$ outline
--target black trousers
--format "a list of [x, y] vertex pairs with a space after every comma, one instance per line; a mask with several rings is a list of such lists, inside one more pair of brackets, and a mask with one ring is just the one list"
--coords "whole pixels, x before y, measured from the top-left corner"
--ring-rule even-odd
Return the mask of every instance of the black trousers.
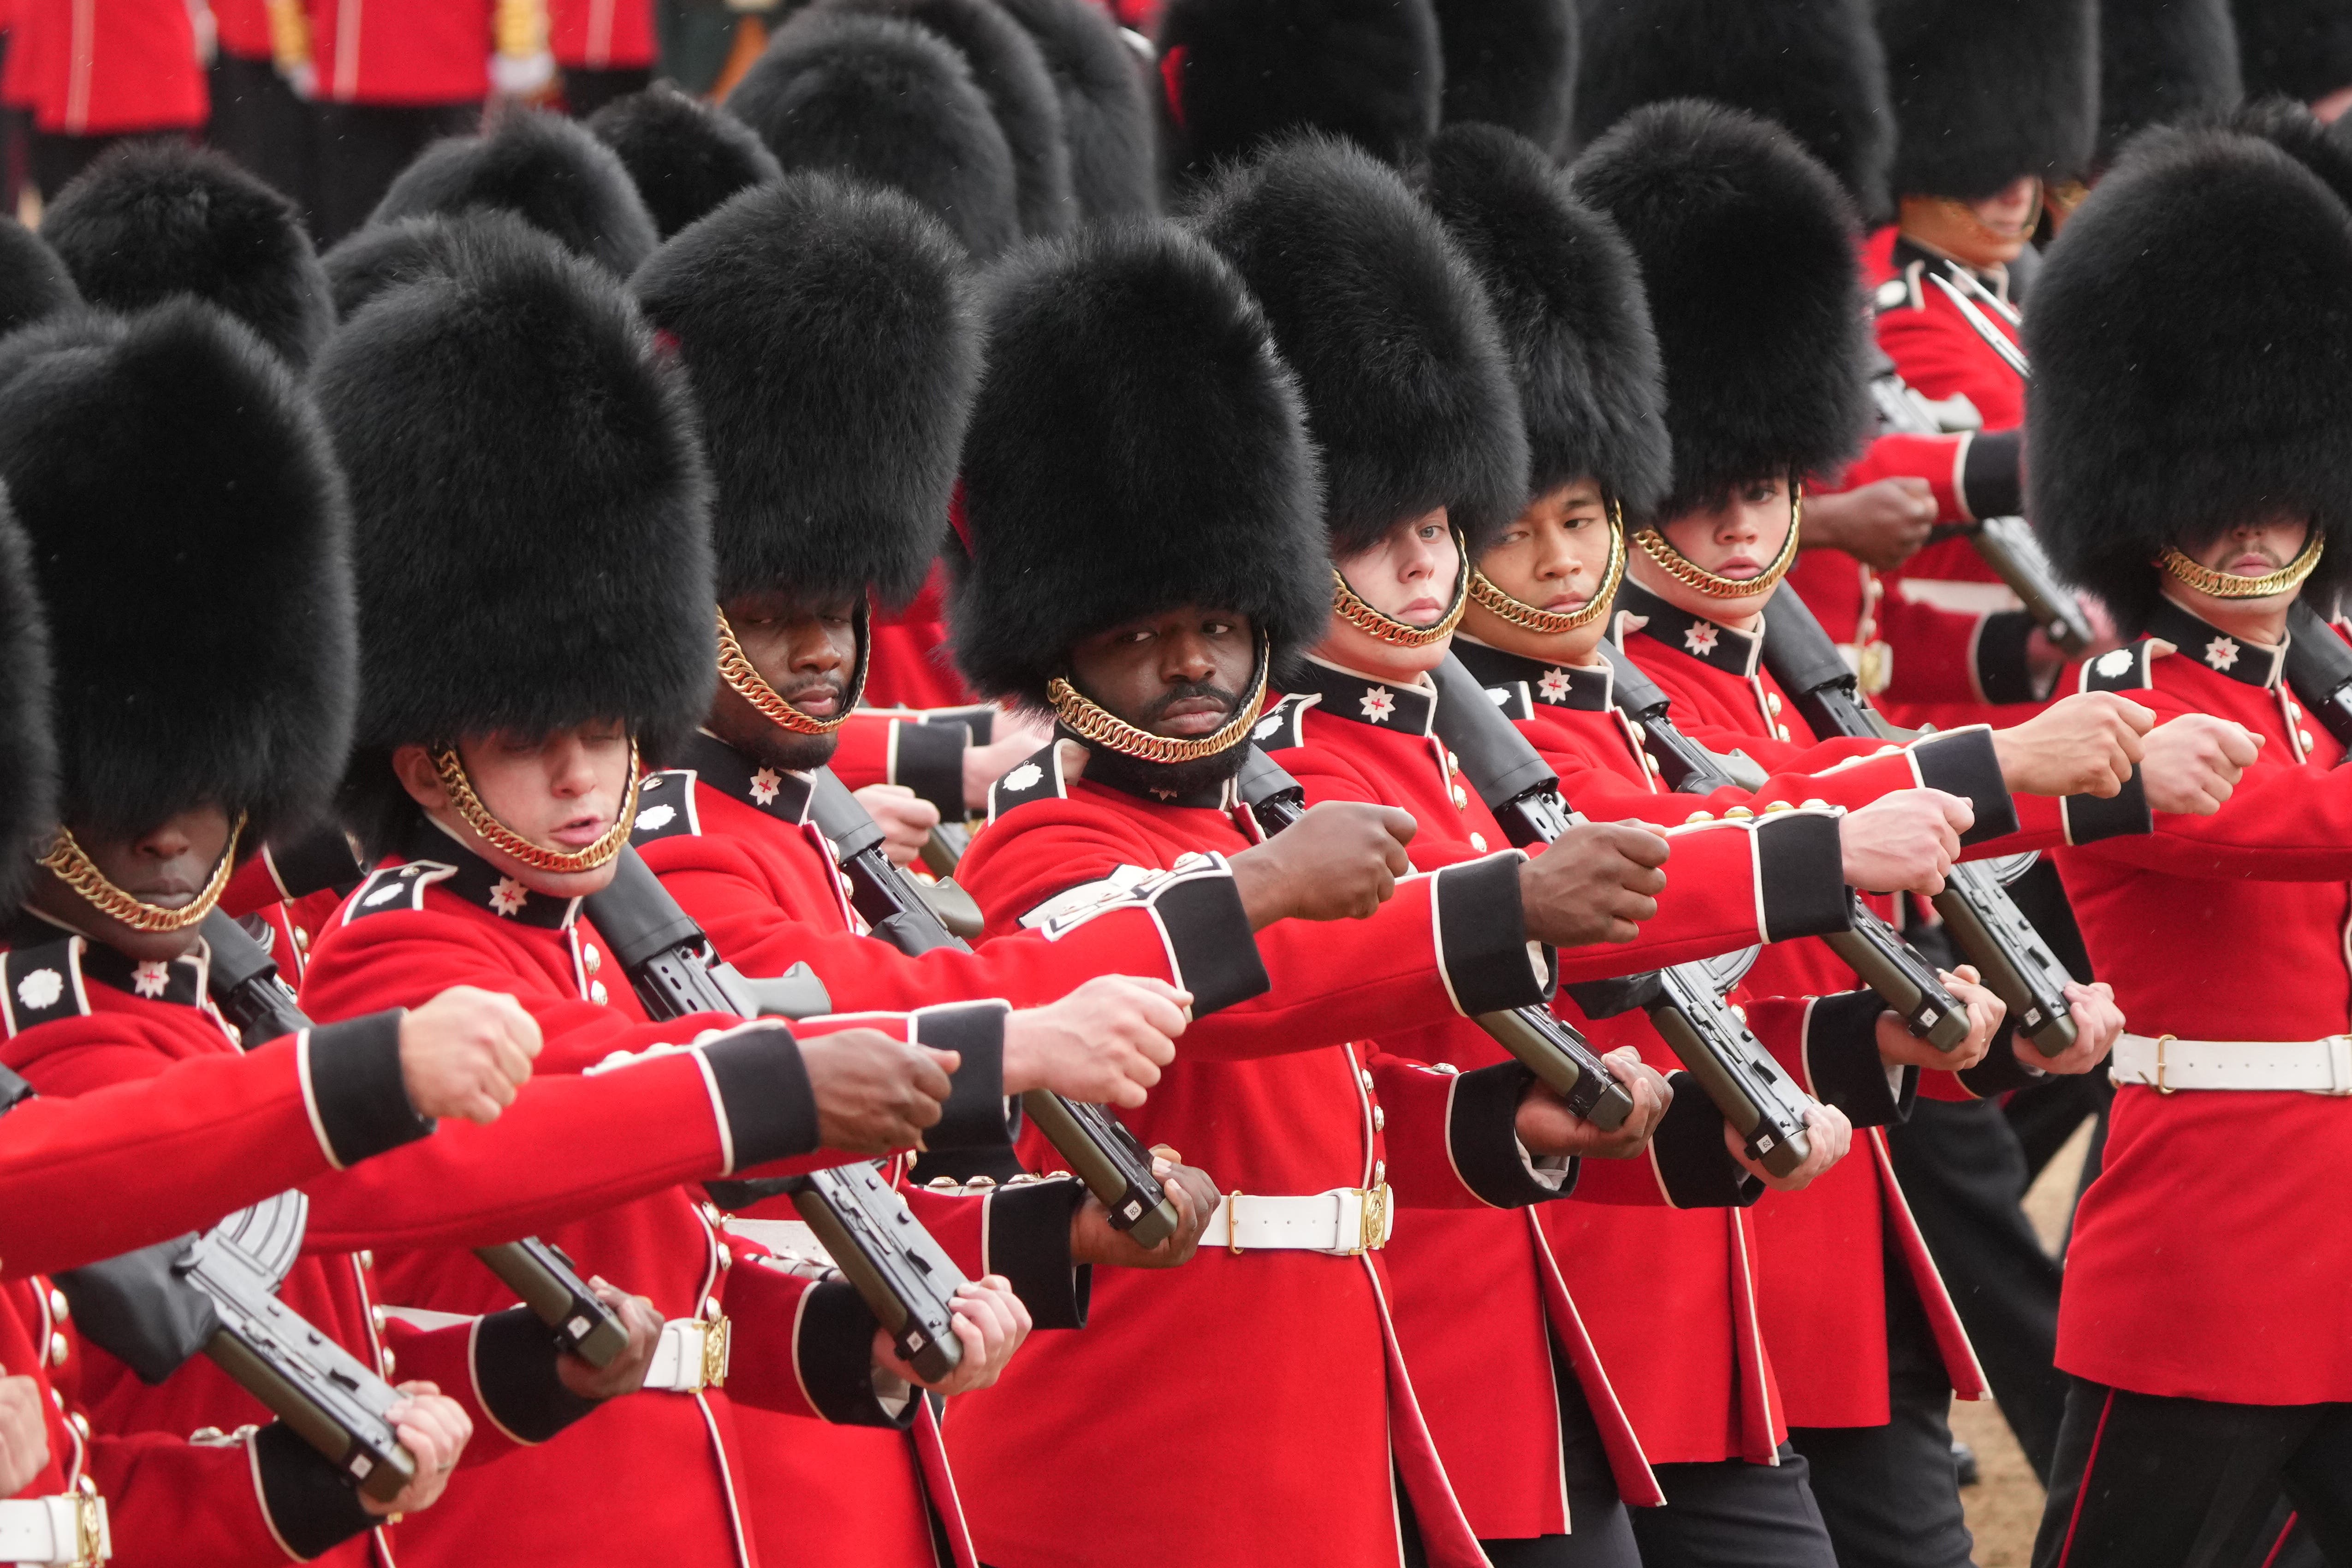
[[1737, 1460], [1659, 1465], [1654, 1468], [1668, 1502], [1664, 1508], [1633, 1510], [1633, 1527], [1644, 1568], [1837, 1568], [1837, 1558], [1811, 1485], [1808, 1461], [1784, 1443], [1774, 1467]]
[[574, 117], [585, 119], [608, 103], [647, 88], [653, 74], [649, 68], [566, 68], [562, 72], [563, 96], [566, 109]]
[[440, 137], [470, 133], [479, 125], [480, 103], [419, 106], [386, 106], [321, 102], [315, 106], [315, 179], [314, 233], [320, 248], [327, 247], [362, 225], [398, 174], [429, 143]]
[[312, 163], [315, 152], [312, 106], [301, 100], [268, 58], [255, 59], [222, 52], [216, 56], [208, 72], [212, 111], [206, 132], [206, 141], [295, 202], [307, 216], [312, 206]]
[[2284, 1490], [2302, 1535], [2336, 1568], [2352, 1568], [2352, 1405], [2263, 1406], [2140, 1394], [2078, 1379], [2072, 1382], [2055, 1474], [2033, 1553], [2035, 1568], [2224, 1568], [2263, 1561], [2277, 1495]]

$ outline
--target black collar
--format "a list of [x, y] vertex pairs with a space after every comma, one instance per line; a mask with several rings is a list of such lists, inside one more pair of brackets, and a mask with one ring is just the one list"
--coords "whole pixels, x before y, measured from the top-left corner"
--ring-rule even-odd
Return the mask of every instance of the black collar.
[[1628, 579], [1620, 585], [1612, 616], [1629, 613], [1646, 618], [1645, 634], [1664, 645], [1720, 670], [1745, 679], [1756, 676], [1764, 642], [1760, 632], [1741, 632], [1682, 610]]
[[405, 865], [398, 872], [430, 879], [431, 884], [502, 919], [541, 929], [561, 930], [569, 927], [576, 918], [582, 900], [548, 895], [534, 891], [469, 849], [429, 817], [422, 817], [401, 847]]
[[1594, 668], [1549, 663], [1512, 653], [1456, 635], [1452, 649], [1480, 683], [1492, 690], [1501, 688], [1516, 700], [1513, 717], [1526, 717], [1538, 706], [1588, 711], [1608, 711], [1613, 704], [1613, 671], [1609, 666]]
[[[208, 952], [200, 942], [190, 953], [171, 961], [139, 961], [85, 936], [79, 966], [81, 975], [138, 998], [193, 1007], [205, 998], [208, 964]], [[4, 933], [9, 951], [28, 954], [47, 946], [62, 951], [81, 934], [29, 910], [21, 910]]]
[[1331, 716], [1400, 733], [1423, 736], [1433, 735], [1437, 700], [1433, 688], [1411, 686], [1387, 681], [1310, 657], [1300, 665], [1300, 679], [1291, 684], [1294, 691], [1319, 696], [1318, 710]]
[[812, 775], [764, 766], [714, 736], [698, 730], [687, 740], [677, 764], [694, 771], [700, 782], [738, 801], [789, 825], [799, 826], [806, 823], [814, 787]]
[[1916, 263], [1926, 271], [1938, 273], [1958, 285], [1964, 278], [1992, 294], [2004, 307], [2009, 305], [2008, 290], [2009, 279], [2005, 272], [1988, 274], [1898, 233], [1892, 253], [1892, 266], [1900, 274]]
[[2278, 687], [2284, 676], [2287, 649], [2285, 641], [2273, 648], [2223, 633], [2170, 599], [2162, 598], [2149, 618], [2146, 634], [2173, 644], [2184, 657], [2242, 684], [2266, 689]]

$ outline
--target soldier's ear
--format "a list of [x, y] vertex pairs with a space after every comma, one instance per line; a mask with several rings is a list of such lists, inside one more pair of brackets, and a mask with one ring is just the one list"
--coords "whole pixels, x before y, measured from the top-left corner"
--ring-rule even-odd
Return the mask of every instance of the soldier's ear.
[[418, 744], [405, 744], [394, 749], [391, 760], [392, 768], [409, 796], [420, 806], [428, 810], [447, 805], [446, 792], [426, 748]]

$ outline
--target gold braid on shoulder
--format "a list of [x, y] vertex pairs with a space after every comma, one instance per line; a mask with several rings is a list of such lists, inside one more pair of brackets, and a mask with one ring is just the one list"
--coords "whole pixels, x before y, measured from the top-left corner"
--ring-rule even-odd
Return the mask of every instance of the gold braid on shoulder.
[[199, 924], [215, 906], [234, 870], [236, 846], [247, 821], [241, 812], [234, 823], [218, 861], [206, 885], [194, 900], [183, 908], [170, 909], [148, 903], [110, 882], [81, 847], [68, 828], [59, 826], [54, 844], [38, 862], [100, 912], [133, 930], [152, 933], [174, 933]]
[[2311, 574], [2323, 552], [2325, 538], [2315, 526], [2295, 558], [2278, 571], [2258, 577], [2242, 576], [2200, 564], [2176, 548], [2168, 546], [2157, 562], [2166, 572], [2192, 588], [2220, 599], [2247, 599], [2267, 597], [2298, 585]]
[[1583, 605], [1574, 611], [1556, 612], [1533, 606], [1507, 594], [1475, 567], [1470, 571], [1469, 595], [1474, 602], [1506, 623], [1542, 636], [1559, 635], [1590, 626], [1606, 616], [1621, 582], [1628, 555], [1621, 507], [1613, 500], [1610, 503], [1611, 552], [1601, 584]]
[[616, 858], [627, 843], [635, 823], [639, 786], [638, 754], [634, 737], [630, 742], [627, 793], [612, 827], [594, 843], [574, 853], [550, 849], [530, 841], [497, 819], [475, 792], [455, 747], [438, 747], [429, 753], [453, 807], [470, 828], [499, 852], [533, 869], [560, 874], [574, 874], [600, 868]]
[[1754, 598], [1769, 591], [1786, 575], [1799, 551], [1801, 528], [1803, 492], [1801, 484], [1791, 487], [1790, 528], [1782, 547], [1773, 563], [1753, 579], [1740, 580], [1720, 576], [1690, 562], [1654, 527], [1646, 527], [1633, 533], [1633, 540], [1654, 563], [1681, 583], [1710, 597], [1730, 599]]
[[1063, 677], [1052, 677], [1047, 683], [1047, 697], [1061, 722], [1080, 738], [1135, 760], [1162, 764], [1190, 763], [1220, 754], [1244, 741], [1262, 713], [1269, 676], [1269, 645], [1262, 630], [1257, 638], [1256, 669], [1250, 696], [1239, 705], [1233, 719], [1210, 736], [1189, 740], [1158, 735], [1123, 721], [1084, 696]]

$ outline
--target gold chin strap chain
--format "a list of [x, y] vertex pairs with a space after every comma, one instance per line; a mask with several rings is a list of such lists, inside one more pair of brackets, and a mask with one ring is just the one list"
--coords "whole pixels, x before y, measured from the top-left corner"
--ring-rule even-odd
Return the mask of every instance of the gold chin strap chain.
[[1359, 597], [1335, 566], [1333, 571], [1335, 616], [1383, 643], [1404, 647], [1424, 647], [1451, 637], [1460, 623], [1469, 602], [1470, 579], [1476, 574], [1460, 531], [1453, 533], [1460, 564], [1453, 603], [1440, 620], [1425, 629], [1391, 616]]
[[2325, 538], [2315, 526], [2297, 557], [2278, 571], [2258, 577], [2242, 576], [2200, 564], [2176, 548], [2168, 546], [2157, 562], [2168, 573], [2192, 588], [2214, 597], [2227, 599], [2249, 599], [2271, 596], [2300, 584], [2313, 573], [2324, 551]]
[[1210, 736], [1190, 740], [1158, 735], [1126, 722], [1081, 694], [1064, 677], [1050, 678], [1046, 689], [1049, 700], [1061, 721], [1081, 738], [1136, 760], [1162, 764], [1188, 763], [1220, 754], [1243, 741], [1261, 715], [1268, 681], [1268, 645], [1261, 632], [1252, 693], [1238, 708], [1233, 719]]
[[100, 912], [132, 930], [157, 934], [180, 932], [199, 924], [215, 906], [232, 874], [238, 840], [247, 822], [245, 813], [238, 814], [218, 861], [207, 883], [194, 900], [184, 908], [171, 909], [147, 903], [108, 879], [65, 826], [59, 826], [55, 842], [38, 862]]
[[1545, 637], [1582, 629], [1605, 618], [1623, 574], [1628, 552], [1620, 507], [1613, 500], [1610, 504], [1611, 552], [1601, 584], [1584, 605], [1574, 611], [1558, 612], [1538, 608], [1507, 594], [1474, 566], [1470, 574], [1469, 593], [1472, 601], [1507, 624]]
[[489, 846], [509, 858], [530, 868], [557, 874], [574, 874], [600, 868], [616, 858], [627, 843], [635, 822], [639, 784], [637, 747], [633, 737], [630, 743], [627, 794], [611, 828], [593, 844], [577, 852], [554, 851], [531, 842], [499, 821], [477, 795], [455, 747], [436, 748], [430, 755], [451, 804], [464, 822]]
[[1791, 488], [1790, 529], [1779, 556], [1763, 573], [1749, 580], [1737, 580], [1717, 575], [1690, 562], [1656, 529], [1646, 527], [1633, 534], [1633, 542], [1663, 570], [1685, 584], [1710, 597], [1731, 599], [1753, 598], [1769, 592], [1784, 577], [1799, 552], [1803, 492], [1801, 484]]
[[831, 735], [850, 717], [860, 700], [867, 667], [863, 656], [860, 659], [854, 688], [845, 693], [838, 713], [829, 721], [814, 718], [794, 708], [762, 678], [746, 657], [722, 607], [717, 611], [718, 669], [724, 682], [772, 722], [791, 732], [814, 736]]

